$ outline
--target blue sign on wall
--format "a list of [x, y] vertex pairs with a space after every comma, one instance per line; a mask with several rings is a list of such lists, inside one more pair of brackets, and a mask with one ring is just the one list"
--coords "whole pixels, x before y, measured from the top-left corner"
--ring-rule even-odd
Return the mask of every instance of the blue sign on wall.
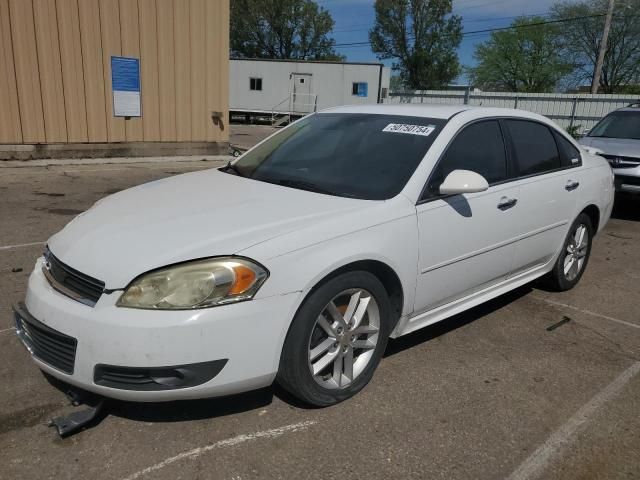
[[111, 56], [113, 103], [114, 116], [137, 117], [141, 117], [140, 72], [140, 62], [138, 58]]
[[366, 82], [357, 82], [353, 84], [353, 95], [355, 95], [359, 97], [367, 97], [368, 95], [368, 83]]

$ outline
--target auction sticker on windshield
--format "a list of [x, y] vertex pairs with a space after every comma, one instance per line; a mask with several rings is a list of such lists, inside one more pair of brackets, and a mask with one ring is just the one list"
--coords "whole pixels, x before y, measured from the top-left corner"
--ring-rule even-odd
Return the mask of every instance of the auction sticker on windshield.
[[433, 125], [426, 126], [422, 125], [400, 124], [390, 123], [381, 131], [386, 132], [399, 133], [417, 135], [428, 136], [437, 128]]

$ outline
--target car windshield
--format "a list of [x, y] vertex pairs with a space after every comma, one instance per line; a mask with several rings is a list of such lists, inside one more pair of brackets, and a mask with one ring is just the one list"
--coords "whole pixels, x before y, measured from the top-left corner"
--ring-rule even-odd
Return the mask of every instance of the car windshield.
[[223, 169], [228, 173], [294, 188], [332, 195], [371, 200], [382, 200], [394, 197], [402, 190], [439, 133], [446, 121], [441, 119], [389, 115], [321, 113], [303, 118], [243, 155], [236, 163]]
[[640, 111], [618, 111], [607, 116], [594, 127], [589, 134], [590, 137], [620, 138], [627, 139], [633, 139], [640, 140]]

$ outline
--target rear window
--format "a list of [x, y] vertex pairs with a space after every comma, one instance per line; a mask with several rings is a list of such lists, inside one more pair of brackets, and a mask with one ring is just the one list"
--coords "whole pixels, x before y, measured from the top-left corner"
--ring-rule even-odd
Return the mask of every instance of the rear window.
[[447, 120], [418, 117], [370, 114], [320, 113], [303, 118], [243, 155], [228, 172], [265, 182], [340, 196], [376, 200], [392, 198], [402, 190], [440, 132]]
[[525, 176], [539, 174], [558, 169], [561, 167], [559, 152], [554, 137], [549, 128], [541, 124], [524, 120], [505, 120], [512, 142], [519, 176]]

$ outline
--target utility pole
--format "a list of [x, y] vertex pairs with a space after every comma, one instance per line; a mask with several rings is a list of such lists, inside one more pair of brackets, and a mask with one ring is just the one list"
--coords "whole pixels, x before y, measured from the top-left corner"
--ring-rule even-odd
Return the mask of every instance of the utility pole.
[[597, 60], [594, 75], [592, 80], [591, 91], [592, 94], [596, 94], [598, 91], [603, 64], [607, 46], [608, 38], [612, 20], [615, 0], [609, 0], [608, 10], [606, 15], [604, 29]]

